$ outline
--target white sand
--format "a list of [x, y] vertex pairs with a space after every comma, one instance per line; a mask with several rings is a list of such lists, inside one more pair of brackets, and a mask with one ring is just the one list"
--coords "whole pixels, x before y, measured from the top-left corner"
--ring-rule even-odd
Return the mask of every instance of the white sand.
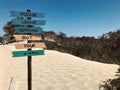
[[[45, 55], [43, 56], [33, 56], [32, 59], [32, 90], [98, 90], [99, 84], [103, 81], [110, 78], [113, 78], [117, 69], [120, 66], [111, 64], [106, 64], [90, 61], [76, 57], [72, 55], [64, 53], [61, 53], [57, 51], [47, 50], [45, 50]], [[16, 77], [17, 81], [16, 82], [16, 90], [27, 90], [27, 57], [21, 57], [13, 58], [12, 55], [11, 50], [15, 50], [14, 44], [10, 44], [12, 45], [4, 45], [6, 46], [0, 45], [0, 90], [8, 90], [10, 82], [10, 80], [12, 76]]]

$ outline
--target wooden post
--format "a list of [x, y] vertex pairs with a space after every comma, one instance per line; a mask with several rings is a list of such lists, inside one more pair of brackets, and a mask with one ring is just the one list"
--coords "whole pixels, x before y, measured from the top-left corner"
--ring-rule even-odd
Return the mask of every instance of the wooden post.
[[[32, 90], [32, 56], [28, 56], [28, 90]], [[32, 49], [27, 49], [30, 51]]]
[[[28, 90], [32, 90], [32, 56], [28, 56]], [[27, 19], [31, 19], [31, 17], [27, 17]], [[31, 51], [33, 49], [28, 49], [28, 51]], [[29, 10], [27, 10], [27, 12], [32, 12]], [[30, 43], [29, 39], [28, 42], [29, 43]], [[30, 27], [29, 25], [28, 27]]]

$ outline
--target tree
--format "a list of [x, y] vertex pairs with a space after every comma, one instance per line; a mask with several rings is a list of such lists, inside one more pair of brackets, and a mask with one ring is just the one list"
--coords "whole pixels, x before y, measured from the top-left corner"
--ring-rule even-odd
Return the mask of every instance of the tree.
[[61, 37], [67, 37], [67, 35], [65, 33], [61, 32], [60, 31], [58, 36]]
[[[11, 21], [8, 21], [4, 27], [3, 28], [3, 29], [5, 33], [3, 36], [3, 37], [5, 41], [5, 42], [10, 43], [15, 41], [14, 36], [13, 38], [14, 31], [14, 27], [26, 27], [26, 25], [13, 25]], [[14, 18], [17, 19], [23, 19], [25, 18], [16, 17], [18, 18]]]
[[47, 31], [49, 32], [44, 32], [42, 35], [44, 40], [49, 41], [56, 41], [57, 37], [57, 34], [56, 33], [52, 31]]
[[0, 36], [0, 43], [3, 43], [3, 37]]
[[6, 34], [13, 35], [14, 29], [13, 31], [14, 27], [14, 24], [13, 26], [11, 22], [7, 22], [5, 26], [4, 25], [3, 29]]
[[4, 25], [3, 29], [5, 33], [3, 36], [4, 40], [8, 43], [14, 40], [13, 34], [14, 32], [14, 24], [13, 26], [11, 22], [7, 22], [5, 26]]

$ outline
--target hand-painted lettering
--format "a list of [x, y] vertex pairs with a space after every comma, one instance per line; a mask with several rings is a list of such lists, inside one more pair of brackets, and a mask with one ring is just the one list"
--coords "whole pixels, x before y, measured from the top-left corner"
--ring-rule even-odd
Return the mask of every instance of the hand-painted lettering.
[[35, 44], [24, 44], [25, 49], [26, 47], [29, 48], [35, 47]]
[[32, 36], [22, 36], [22, 39], [32, 39]]

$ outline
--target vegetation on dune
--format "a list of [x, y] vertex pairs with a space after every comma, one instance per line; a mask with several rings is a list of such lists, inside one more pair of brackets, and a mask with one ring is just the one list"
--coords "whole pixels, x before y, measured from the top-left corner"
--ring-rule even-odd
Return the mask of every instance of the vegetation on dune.
[[3, 37], [0, 36], [0, 43], [1, 45], [3, 41]]
[[120, 41], [119, 43], [120, 39], [120, 31], [118, 30], [115, 32], [110, 32], [106, 34], [104, 34], [97, 39], [93, 37], [84, 37], [86, 36], [80, 37], [68, 37], [63, 33], [61, 33], [57, 34], [51, 31], [52, 32], [47, 32], [43, 33], [43, 37], [47, 46], [47, 48], [53, 50], [57, 50], [63, 52], [69, 53], [79, 57], [87, 59], [96, 61], [105, 63], [118, 64], [120, 63]]
[[99, 87], [99, 90], [120, 90], [120, 68], [118, 68], [118, 72], [116, 72], [117, 74], [116, 75], [117, 77], [113, 79], [108, 79], [108, 80], [103, 82]]

